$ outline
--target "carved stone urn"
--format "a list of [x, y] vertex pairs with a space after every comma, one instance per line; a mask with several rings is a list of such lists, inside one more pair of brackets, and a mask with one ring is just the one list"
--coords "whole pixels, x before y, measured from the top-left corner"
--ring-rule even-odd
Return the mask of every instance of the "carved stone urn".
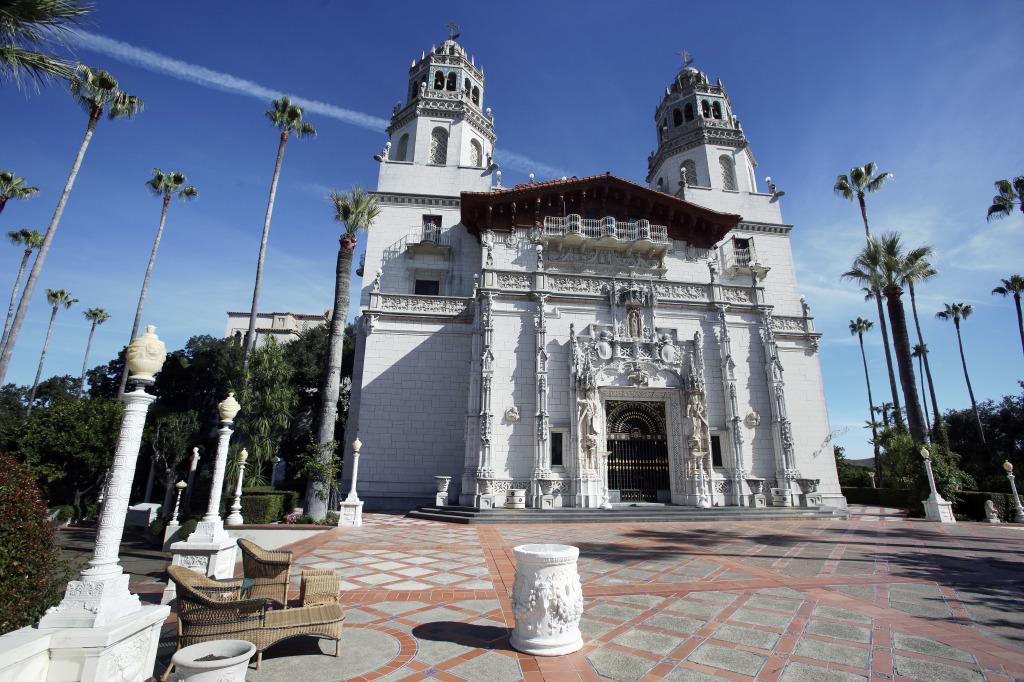
[[810, 494], [816, 492], [820, 479], [797, 478], [796, 480], [803, 494]]
[[552, 495], [556, 479], [539, 478], [538, 481], [541, 490], [541, 494], [547, 496]]
[[155, 334], [155, 326], [149, 324], [144, 333], [132, 341], [126, 349], [127, 362], [132, 373], [129, 378], [135, 382], [152, 384], [154, 380], [154, 374], [159, 372], [166, 358], [166, 346]]
[[478, 476], [477, 481], [480, 495], [489, 495], [494, 493], [494, 484], [496, 479], [479, 477]]
[[451, 476], [434, 476], [434, 478], [438, 493], [444, 493], [448, 492], [449, 487], [451, 480]]
[[765, 480], [761, 478], [747, 478], [746, 481], [750, 489], [751, 494], [761, 494], [764, 492], [763, 487], [765, 483]]
[[583, 643], [579, 625], [583, 610], [583, 593], [577, 569], [579, 549], [569, 545], [547, 544], [533, 544], [514, 547], [513, 552], [516, 558], [516, 571], [511, 600], [515, 623], [510, 642], [515, 649], [531, 655], [552, 656], [569, 654], [580, 649]]

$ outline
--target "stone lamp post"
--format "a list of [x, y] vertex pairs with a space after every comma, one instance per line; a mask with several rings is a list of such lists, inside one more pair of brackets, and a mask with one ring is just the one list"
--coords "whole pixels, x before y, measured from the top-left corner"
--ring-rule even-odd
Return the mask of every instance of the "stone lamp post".
[[956, 523], [952, 510], [952, 504], [940, 496], [936, 488], [930, 457], [930, 451], [922, 445], [920, 453], [924, 461], [931, 491], [931, 495], [923, 503], [926, 513], [926, 520], [944, 523]]
[[155, 327], [147, 326], [146, 331], [126, 348], [126, 359], [130, 373], [129, 383], [135, 388], [121, 397], [125, 406], [103, 506], [98, 523], [93, 556], [77, 579], [70, 582], [60, 604], [48, 610], [39, 623], [35, 636], [49, 636], [50, 671], [60, 670], [78, 680], [143, 680], [151, 675], [154, 666], [160, 626], [169, 613], [167, 606], [143, 606], [138, 597], [129, 591], [129, 578], [117, 561], [147, 410], [155, 398], [144, 389], [154, 383], [153, 375], [161, 370], [167, 350], [154, 332]]
[[185, 506], [186, 510], [191, 511], [192, 507], [191, 500], [193, 491], [194, 480], [200, 459], [198, 447], [193, 447], [190, 461], [190, 465], [187, 482], [187, 487], [185, 497]]
[[1007, 472], [1007, 476], [1010, 482], [1014, 498], [1015, 508], [1013, 523], [1024, 523], [1024, 508], [1021, 503], [1015, 484], [1015, 478], [1013, 474], [1013, 465], [1008, 460], [1003, 463], [1003, 469]]
[[243, 477], [248, 455], [247, 450], [243, 448], [238, 457], [239, 471], [234, 496], [234, 500], [230, 510], [230, 514], [224, 522], [228, 525], [242, 525], [244, 521], [241, 511], [241, 507], [240, 498], [242, 493]]
[[[184, 566], [212, 578], [219, 579], [232, 577], [237, 553], [236, 539], [229, 536], [220, 517], [220, 505], [233, 420], [241, 408], [230, 392], [227, 398], [217, 405], [221, 422], [211, 484], [209, 505], [206, 514], [198, 524], [196, 530], [185, 540], [171, 544], [172, 565]], [[161, 602], [167, 604], [177, 596], [173, 581], [168, 581]]]
[[184, 480], [179, 480], [175, 485], [177, 492], [175, 505], [170, 524], [168, 525], [180, 525], [179, 512], [181, 499], [183, 491], [188, 487]]
[[360, 450], [362, 444], [357, 435], [352, 444], [353, 456], [352, 476], [350, 490], [345, 500], [340, 503], [339, 526], [361, 526], [363, 502], [359, 499], [356, 491]]

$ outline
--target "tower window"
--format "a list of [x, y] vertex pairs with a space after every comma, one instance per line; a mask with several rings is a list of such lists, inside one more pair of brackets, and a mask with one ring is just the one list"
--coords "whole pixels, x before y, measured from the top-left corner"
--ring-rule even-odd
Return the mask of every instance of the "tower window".
[[684, 117], [687, 122], [694, 120], [694, 112], [692, 103], [687, 103], [684, 108]]
[[695, 161], [688, 159], [682, 162], [680, 170], [681, 177], [685, 179], [686, 184], [689, 186], [698, 186], [697, 171]]
[[716, 101], [712, 105], [712, 111], [714, 119], [722, 119], [722, 113], [720, 103]]
[[479, 87], [472, 87], [472, 93], [471, 97], [472, 103], [479, 106], [480, 102], [479, 101]]
[[418, 94], [418, 87], [417, 82], [413, 81], [410, 86], [410, 92], [409, 97], [410, 101], [416, 98]]
[[457, 74], [453, 72], [448, 74], [446, 88], [447, 91], [451, 91], [453, 92], [457, 90]]
[[435, 73], [433, 88], [435, 90], [443, 90], [445, 85], [445, 80], [444, 73], [440, 70]]
[[470, 166], [478, 168], [483, 165], [483, 157], [481, 144], [476, 140], [472, 140], [470, 144]]
[[565, 433], [562, 431], [550, 431], [550, 466], [555, 467], [564, 466], [564, 439]]
[[673, 123], [676, 127], [682, 125], [683, 121], [683, 117], [682, 113], [679, 108], [675, 108], [673, 112]]
[[727, 155], [722, 155], [719, 160], [721, 168], [723, 187], [726, 190], [730, 190], [734, 191], [738, 189], [734, 163], [732, 158]]
[[409, 140], [409, 135], [406, 133], [401, 136], [395, 154], [395, 160], [400, 161], [406, 161], [407, 157]]
[[429, 159], [428, 163], [443, 165], [447, 163], [448, 131], [441, 127], [436, 127], [431, 133]]
[[664, 191], [664, 182], [662, 178], [658, 178], [657, 183], [657, 187], [658, 191]]
[[711, 458], [713, 467], [722, 467], [723, 464], [721, 440], [721, 436], [717, 435], [711, 435]]
[[439, 292], [439, 282], [435, 280], [421, 280], [417, 279], [415, 283], [415, 295], [422, 295], [437, 296]]
[[703, 118], [710, 118], [711, 114], [710, 103], [706, 100], [702, 100], [701, 104], [702, 114]]
[[470, 94], [471, 90], [471, 82], [467, 77], [465, 80], [464, 87], [464, 91], [467, 96]]

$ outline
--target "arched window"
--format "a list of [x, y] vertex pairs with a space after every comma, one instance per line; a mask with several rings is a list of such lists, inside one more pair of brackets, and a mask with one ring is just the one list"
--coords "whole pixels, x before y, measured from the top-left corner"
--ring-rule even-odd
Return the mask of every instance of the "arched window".
[[410, 101], [416, 98], [418, 94], [418, 84], [414, 81], [410, 86], [410, 90], [409, 99]]
[[457, 89], [457, 75], [453, 72], [448, 74], [447, 81], [447, 85], [446, 90], [455, 92]]
[[406, 161], [408, 151], [409, 135], [406, 133], [401, 136], [395, 153], [394, 160], [399, 161]]
[[471, 99], [474, 105], [480, 105], [479, 98], [479, 87], [473, 87], [472, 92]]
[[445, 80], [444, 73], [440, 70], [435, 73], [433, 88], [435, 90], [444, 90]]
[[720, 103], [716, 101], [712, 105], [713, 119], [722, 119], [722, 113]]
[[702, 100], [701, 104], [702, 114], [703, 118], [711, 118], [711, 111], [709, 102], [706, 100]]
[[719, 158], [722, 174], [723, 188], [726, 190], [738, 190], [734, 163], [733, 159], [727, 155], [723, 155]]
[[472, 140], [470, 144], [470, 166], [478, 168], [483, 166], [483, 156], [481, 144], [476, 140]]
[[683, 118], [682, 113], [678, 107], [673, 110], [673, 124], [676, 126], [680, 126], [683, 122]]
[[698, 186], [696, 163], [692, 160], [688, 159], [683, 161], [680, 170], [681, 177], [686, 179], [684, 180], [688, 186]]
[[471, 90], [471, 82], [467, 77], [465, 80], [464, 87], [464, 91], [467, 96], [470, 94]]
[[687, 103], [684, 108], [684, 117], [687, 122], [694, 120], [694, 114], [693, 107], [692, 103]]
[[662, 178], [658, 178], [657, 183], [657, 190], [660, 191], [664, 191], [664, 182]]
[[429, 158], [429, 163], [442, 165], [446, 164], [447, 160], [448, 132], [445, 128], [438, 127], [433, 129], [431, 136]]

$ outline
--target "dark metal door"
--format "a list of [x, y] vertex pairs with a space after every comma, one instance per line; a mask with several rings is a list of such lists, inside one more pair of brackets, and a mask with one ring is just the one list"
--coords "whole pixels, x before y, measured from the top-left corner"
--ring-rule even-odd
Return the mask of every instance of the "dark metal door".
[[665, 433], [664, 403], [616, 401], [607, 401], [608, 449], [611, 453], [608, 460], [608, 490], [619, 490], [621, 502], [658, 502], [658, 491], [670, 491], [667, 439]]

